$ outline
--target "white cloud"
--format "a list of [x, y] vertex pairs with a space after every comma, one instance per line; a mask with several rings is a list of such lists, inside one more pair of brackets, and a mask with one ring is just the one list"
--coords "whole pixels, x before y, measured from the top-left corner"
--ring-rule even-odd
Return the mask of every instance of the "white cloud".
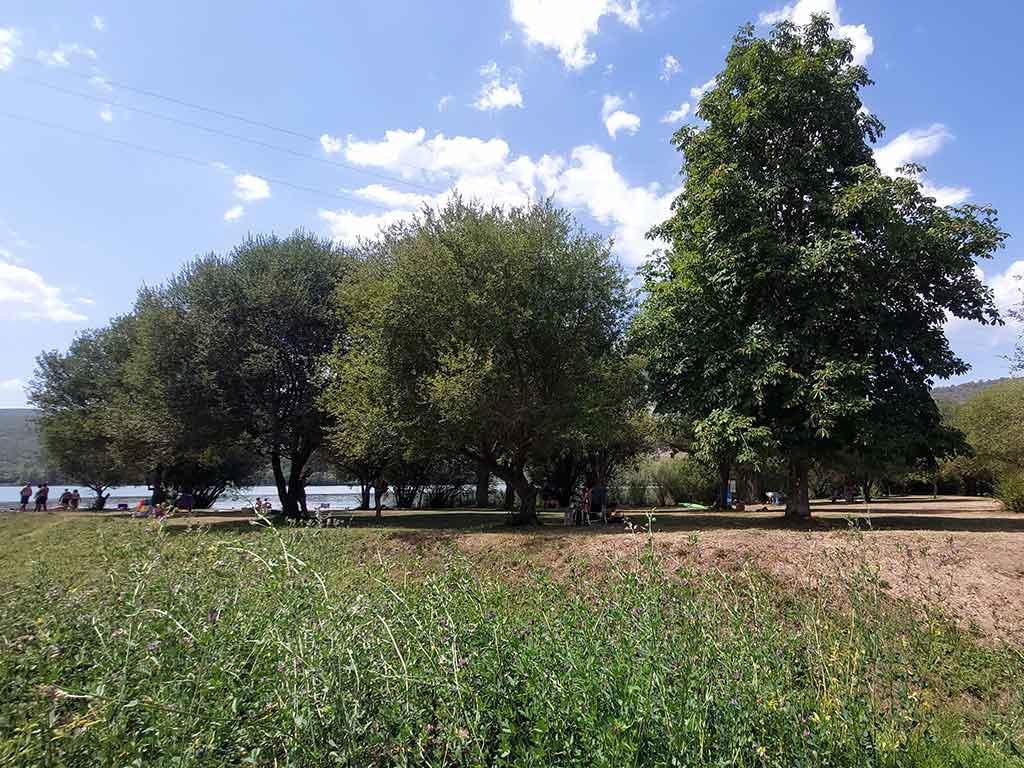
[[227, 210], [223, 215], [223, 221], [235, 221], [243, 217], [245, 213], [245, 208], [241, 205], [235, 205]]
[[113, 87], [105, 77], [98, 75], [89, 78], [89, 83], [100, 90], [108, 93], [113, 91]]
[[407, 160], [429, 171], [429, 179], [446, 183], [445, 190], [434, 195], [416, 194], [375, 183], [355, 191], [355, 195], [385, 208], [382, 212], [362, 213], [347, 209], [318, 211], [334, 238], [347, 243], [375, 236], [381, 227], [411, 218], [422, 205], [443, 205], [456, 190], [466, 198], [489, 204], [508, 206], [551, 197], [564, 206], [585, 211], [610, 229], [616, 241], [615, 251], [626, 265], [637, 266], [655, 246], [643, 237], [650, 227], [669, 218], [671, 203], [679, 190], [662, 191], [657, 185], [632, 186], [616, 171], [612, 157], [595, 146], [583, 146], [572, 150], [570, 163], [558, 155], [545, 155], [536, 160], [524, 155], [513, 157], [506, 142], [494, 139], [488, 141], [462, 136], [447, 138], [440, 134], [429, 140], [422, 129], [413, 132], [390, 130], [382, 142], [358, 142], [349, 137], [346, 152], [350, 161], [398, 172], [408, 170]]
[[689, 115], [691, 107], [690, 103], [685, 102], [680, 105], [678, 109], [672, 110], [665, 114], [660, 120], [661, 123], [673, 124], [682, 121]]
[[615, 65], [612, 63], [610, 63], [605, 66], [604, 73], [607, 76], [613, 74], [615, 70]]
[[834, 26], [833, 34], [837, 37], [848, 38], [853, 46], [853, 55], [855, 64], [864, 64], [874, 49], [873, 39], [866, 29], [865, 25], [841, 25], [840, 10], [836, 0], [798, 0], [795, 4], [785, 6], [774, 11], [761, 13], [758, 20], [762, 24], [773, 24], [783, 21], [791, 21], [798, 25], [806, 25], [814, 14], [823, 14], [829, 16]]
[[98, 114], [100, 119], [108, 124], [114, 120], [112, 109], [108, 106], [102, 109]]
[[71, 309], [61, 294], [61, 289], [47, 283], [42, 276], [26, 267], [0, 260], [0, 305], [4, 310], [4, 314], [25, 319], [41, 319], [56, 322], [80, 322], [86, 320], [86, 316]]
[[4, 71], [10, 68], [14, 61], [16, 49], [21, 46], [21, 40], [16, 30], [12, 28], [0, 28], [0, 71]]
[[1021, 321], [1010, 316], [1010, 311], [1021, 309], [1024, 304], [1024, 259], [1020, 259], [1011, 263], [1004, 272], [997, 274], [986, 281], [993, 290], [996, 306], [1009, 326], [1018, 328], [1024, 325]]
[[[916, 164], [940, 151], [953, 137], [944, 124], [936, 123], [924, 129], [905, 131], [884, 145], [874, 150], [874, 158], [880, 170], [890, 176], [900, 175], [900, 168], [908, 164]], [[936, 198], [938, 205], [956, 205], [968, 199], [972, 193], [969, 188], [960, 186], [943, 186], [933, 185], [922, 179], [923, 194]]]
[[328, 154], [334, 154], [342, 150], [343, 144], [342, 139], [328, 135], [330, 134], [323, 133], [320, 138], [320, 143], [324, 151]]
[[596, 55], [587, 48], [588, 38], [596, 34], [601, 17], [608, 15], [633, 28], [639, 28], [640, 14], [637, 0], [511, 0], [511, 18], [522, 28], [528, 43], [539, 45], [556, 50], [564, 65], [571, 70], [581, 70], [596, 61]]
[[444, 96], [438, 101], [437, 108], [438, 112], [444, 112], [447, 108], [453, 97], [449, 94]]
[[256, 201], [271, 197], [270, 187], [267, 181], [257, 176], [249, 174], [242, 174], [234, 176], [235, 192], [235, 196], [240, 199], [247, 202]]
[[895, 175], [900, 167], [909, 163], [915, 163], [933, 155], [952, 139], [952, 135], [943, 124], [936, 123], [925, 129], [905, 131], [884, 145], [874, 150], [874, 158], [880, 169], [888, 175]]
[[328, 226], [332, 237], [339, 242], [347, 244], [353, 244], [362, 239], [370, 239], [376, 236], [380, 230], [411, 217], [410, 212], [402, 210], [388, 211], [381, 214], [359, 214], [346, 209], [336, 211], [320, 209], [318, 215]]
[[698, 102], [704, 95], [706, 93], [714, 87], [716, 83], [716, 78], [713, 78], [700, 86], [692, 87], [690, 90], [691, 99]]
[[97, 60], [97, 55], [94, 49], [82, 46], [77, 43], [72, 44], [62, 44], [55, 49], [49, 51], [40, 49], [37, 53], [38, 60], [48, 67], [55, 67], [64, 68], [69, 66], [71, 57], [78, 56], [92, 60]]
[[927, 196], [935, 198], [938, 205], [943, 206], [949, 206], [958, 205], [969, 199], [972, 193], [971, 189], [967, 187], [941, 186], [935, 186], [925, 183], [922, 186], [922, 192]]
[[659, 79], [666, 81], [670, 80], [673, 76], [681, 71], [681, 66], [679, 61], [672, 54], [667, 54], [663, 57], [661, 74], [659, 75]]
[[474, 173], [483, 173], [502, 167], [506, 162], [510, 151], [507, 143], [500, 139], [484, 140], [460, 136], [448, 138], [442, 132], [427, 140], [423, 127], [413, 131], [387, 130], [383, 141], [360, 141], [350, 136], [345, 141], [344, 151], [346, 160], [355, 164], [385, 169], [399, 173], [405, 178], [446, 176]]
[[516, 82], [503, 79], [500, 69], [495, 62], [491, 62], [480, 68], [480, 73], [485, 79], [477, 98], [473, 105], [477, 109], [483, 111], [498, 110], [510, 107], [522, 108], [523, 100], [519, 87]]
[[639, 130], [640, 119], [637, 115], [625, 111], [621, 109], [624, 103], [620, 97], [606, 94], [603, 100], [601, 116], [609, 136], [614, 139], [619, 131], [625, 131], [630, 134], [634, 134]]
[[0, 380], [0, 408], [21, 408], [27, 406], [27, 399], [25, 390], [27, 385], [26, 382], [18, 378], [11, 378]]
[[99, 32], [103, 32], [106, 27], [105, 19], [101, 16], [97, 15], [92, 16], [92, 25], [93, 29]]
[[381, 184], [373, 184], [355, 190], [354, 194], [369, 201], [393, 208], [402, 209], [419, 209], [425, 204], [429, 204], [435, 200], [434, 196], [399, 191]]
[[612, 226], [615, 248], [627, 265], [635, 267], [644, 261], [656, 245], [644, 237], [651, 227], [664, 221], [671, 215], [671, 202], [679, 193], [678, 188], [662, 193], [659, 185], [631, 186], [615, 168], [612, 156], [595, 146], [582, 146], [574, 148], [571, 155], [573, 164], [560, 174], [555, 198], [562, 204], [586, 210], [601, 223]]

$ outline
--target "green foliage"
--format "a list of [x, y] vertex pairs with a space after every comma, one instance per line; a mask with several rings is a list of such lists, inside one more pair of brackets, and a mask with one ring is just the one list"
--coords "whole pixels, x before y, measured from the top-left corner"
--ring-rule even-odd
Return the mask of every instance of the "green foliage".
[[332, 299], [351, 267], [351, 259], [328, 241], [299, 231], [288, 237], [262, 236], [248, 239], [226, 256], [210, 255], [193, 261], [163, 288], [142, 292], [138, 308], [140, 335], [133, 374], [140, 386], [152, 376], [148, 400], [135, 410], [138, 430], [153, 429], [148, 420], [161, 417], [159, 432], [170, 435], [181, 433], [202, 445], [227, 443], [270, 459], [284, 512], [295, 517], [304, 511], [304, 487], [313, 454], [323, 444], [324, 415], [316, 406], [326, 386], [325, 358], [334, 348], [344, 348], [346, 321]]
[[976, 276], [975, 260], [990, 257], [1005, 239], [992, 209], [977, 206], [941, 207], [925, 195], [912, 167], [908, 176], [888, 178], [875, 165], [870, 144], [882, 134], [882, 123], [861, 107], [860, 91], [871, 82], [864, 67], [853, 65], [850, 42], [832, 38], [829, 19], [818, 15], [804, 28], [781, 23], [763, 40], [746, 27], [737, 36], [714, 87], [703, 97], [697, 113], [706, 124], [681, 128], [673, 139], [684, 157], [685, 188], [675, 202], [673, 217], [652, 232], [671, 247], [644, 271], [646, 298], [633, 330], [634, 342], [646, 359], [654, 396], [661, 411], [684, 413], [694, 422], [723, 407], [767, 430], [790, 462], [791, 513], [806, 516], [809, 461], [841, 448], [873, 445], [879, 428], [893, 430], [893, 414], [914, 414], [897, 428], [927, 436], [940, 420], [929, 394], [930, 378], [964, 373], [967, 365], [951, 351], [943, 329], [948, 315], [989, 323], [1000, 321], [990, 291]]
[[480, 464], [512, 486], [522, 501], [521, 516], [532, 519], [536, 485], [527, 478], [526, 468], [542, 466], [561, 451], [565, 440], [593, 428], [594, 394], [608, 389], [594, 386], [615, 365], [613, 356], [623, 331], [628, 302], [623, 275], [610, 259], [608, 243], [577, 228], [569, 216], [547, 204], [507, 209], [489, 208], [455, 199], [442, 210], [427, 210], [418, 221], [395, 229], [384, 238], [367, 266], [373, 277], [363, 283], [359, 291], [356, 335], [375, 343], [374, 361], [382, 366], [401, 418], [417, 445], [445, 456], [460, 455]]
[[956, 410], [953, 416], [954, 423], [964, 434], [972, 450], [972, 466], [975, 471], [987, 471], [996, 477], [1024, 471], [1024, 379], [1009, 379], [982, 391]]
[[647, 466], [647, 473], [655, 489], [656, 499], [659, 506], [664, 506], [686, 502], [709, 504], [715, 500], [718, 482], [715, 474], [703, 460], [691, 455], [662, 456], [652, 460]]
[[1024, 471], [1019, 471], [1005, 473], [999, 480], [996, 486], [996, 496], [1005, 506], [1008, 511], [1019, 513], [1024, 513]]
[[506, 583], [454, 557], [367, 565], [358, 562], [370, 541], [360, 531], [304, 529], [166, 534], [159, 528], [73, 523], [49, 525], [46, 537], [31, 535], [39, 523], [24, 516], [0, 521], [0, 633], [10, 640], [0, 658], [0, 763], [7, 765], [233, 766], [237, 765], [774, 766], [1020, 766], [1024, 667], [1012, 650], [976, 643], [941, 620], [889, 603], [871, 571], [847, 564], [840, 588], [844, 611], [825, 602], [824, 591], [792, 598], [754, 571], [735, 576], [682, 570], [668, 578], [658, 557], [645, 553], [622, 569], [596, 577], [585, 562], [568, 586], [536, 572]]
[[127, 349], [128, 323], [118, 318], [107, 329], [85, 332], [77, 336], [66, 353], [51, 351], [38, 356], [36, 373], [30, 388], [30, 402], [41, 411], [37, 418], [39, 437], [50, 466], [64, 479], [87, 486], [96, 492], [98, 508], [103, 491], [110, 486], [125, 483], [133, 474], [133, 467], [119, 456], [116, 446], [117, 437], [111, 430], [109, 422], [113, 402], [121, 387], [120, 377]]

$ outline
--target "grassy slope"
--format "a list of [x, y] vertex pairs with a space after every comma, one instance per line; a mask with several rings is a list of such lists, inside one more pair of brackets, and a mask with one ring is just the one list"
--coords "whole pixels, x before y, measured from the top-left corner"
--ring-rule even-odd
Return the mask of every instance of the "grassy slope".
[[375, 555], [384, 530], [168, 531], [144, 523], [0, 516], [0, 764], [255, 765], [844, 765], [1022, 766], [1024, 664], [1017, 648], [981, 646], [933, 615], [919, 615], [886, 601], [870, 571], [854, 566], [831, 588], [792, 596], [752, 571], [740, 576], [684, 572], [668, 577], [646, 553], [641, 533], [632, 567], [594, 579], [587, 563], [565, 584], [538, 572], [509, 574], [504, 563], [472, 566], [455, 552], [388, 563]]

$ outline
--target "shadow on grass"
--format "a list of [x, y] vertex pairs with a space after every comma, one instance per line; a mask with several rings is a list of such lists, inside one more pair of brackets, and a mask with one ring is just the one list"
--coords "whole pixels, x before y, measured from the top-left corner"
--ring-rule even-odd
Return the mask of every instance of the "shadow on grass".
[[[866, 530], [1024, 533], [1024, 516], [918, 514], [888, 511], [873, 513], [863, 507], [858, 510], [829, 510], [827, 502], [814, 508], [814, 517], [807, 521], [797, 522], [786, 520], [781, 511], [727, 512], [695, 512], [655, 510], [653, 527], [656, 532], [690, 532], [721, 529], [748, 529], [823, 532], [845, 530], [855, 527]], [[370, 512], [337, 513], [333, 519], [337, 527], [388, 532], [431, 531], [473, 533], [568, 535], [593, 535], [620, 534], [625, 529], [621, 523], [570, 528], [562, 527], [562, 513], [546, 512], [541, 515], [542, 526], [511, 526], [506, 511], [455, 510], [451, 511], [390, 511], [377, 518]], [[220, 531], [253, 531], [259, 529], [249, 514], [219, 514], [212, 515], [199, 514], [169, 521], [166, 529], [172, 533], [185, 532], [190, 525], [206, 527]], [[630, 510], [623, 513], [634, 525], [643, 528], [647, 526], [647, 513], [640, 510]], [[278, 517], [273, 523], [287, 525], [286, 521]]]

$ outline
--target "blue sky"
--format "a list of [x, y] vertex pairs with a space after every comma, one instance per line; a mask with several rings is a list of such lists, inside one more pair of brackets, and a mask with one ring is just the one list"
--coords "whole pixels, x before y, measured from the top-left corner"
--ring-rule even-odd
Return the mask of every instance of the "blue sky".
[[[678, 183], [679, 158], [668, 142], [673, 129], [692, 117], [700, 87], [714, 77], [738, 25], [786, 17], [800, 22], [815, 10], [830, 13], [877, 81], [863, 98], [888, 127], [877, 158], [888, 169], [913, 160], [929, 167], [925, 180], [941, 200], [993, 204], [1012, 239], [994, 260], [980, 266], [1004, 308], [1020, 296], [1013, 275], [1024, 273], [1020, 124], [1024, 115], [1017, 37], [1024, 13], [1015, 1], [962, 4], [881, 0], [799, 0], [788, 5], [774, 0], [496, 0], [486, 3], [377, 0], [337, 2], [59, 2], [4, 0], [0, 19], [0, 407], [21, 405], [39, 350], [65, 347], [77, 332], [130, 309], [139, 285], [160, 283], [196, 254], [228, 250], [249, 232], [288, 232], [301, 226], [348, 242], [458, 188], [466, 194], [508, 204], [550, 195], [585, 224], [615, 237], [618, 257], [632, 269], [650, 249], [642, 233], [664, 217]], [[948, 328], [954, 348], [974, 366], [967, 379], [1006, 375], [1004, 358], [1021, 328], [990, 329], [954, 321]]]

